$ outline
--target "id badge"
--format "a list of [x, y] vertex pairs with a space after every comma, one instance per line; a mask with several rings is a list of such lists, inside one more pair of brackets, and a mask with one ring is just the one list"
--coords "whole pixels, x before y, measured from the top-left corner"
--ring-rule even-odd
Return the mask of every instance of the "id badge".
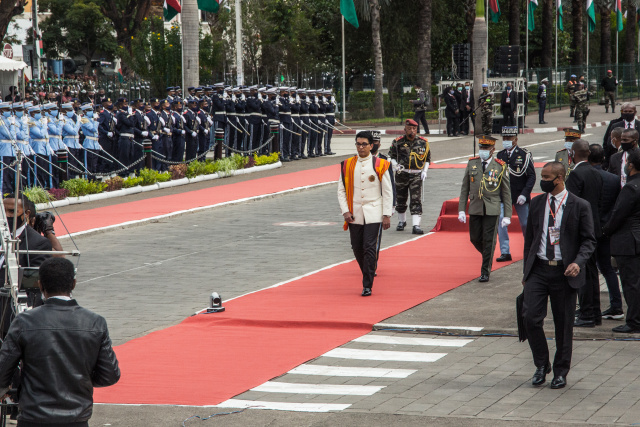
[[510, 103], [510, 99], [508, 96], [506, 99], [506, 103]]
[[558, 227], [549, 227], [549, 233], [550, 241], [551, 245], [558, 245], [560, 242], [560, 228]]

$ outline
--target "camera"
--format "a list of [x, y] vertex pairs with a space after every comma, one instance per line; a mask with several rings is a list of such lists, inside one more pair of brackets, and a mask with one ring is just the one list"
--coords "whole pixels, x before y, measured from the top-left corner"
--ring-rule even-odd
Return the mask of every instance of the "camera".
[[45, 212], [40, 212], [36, 214], [35, 218], [34, 229], [39, 233], [44, 235], [48, 232], [53, 231], [53, 225], [55, 221], [55, 217], [52, 213], [48, 211], [43, 211]]

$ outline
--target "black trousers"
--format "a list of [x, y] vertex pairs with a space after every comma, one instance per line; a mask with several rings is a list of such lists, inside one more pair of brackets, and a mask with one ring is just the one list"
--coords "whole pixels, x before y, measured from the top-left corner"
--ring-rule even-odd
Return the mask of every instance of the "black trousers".
[[[117, 157], [120, 162], [126, 167], [130, 166], [133, 160], [132, 158], [133, 154], [133, 147], [134, 143], [130, 137], [120, 136], [118, 141], [117, 150]], [[130, 171], [126, 170], [122, 172], [121, 171], [120, 176], [124, 177], [128, 176]], [[117, 165], [121, 168], [123, 166]]]
[[470, 241], [474, 246], [482, 255], [482, 260], [481, 275], [490, 275], [496, 243], [497, 227], [500, 216], [492, 215], [469, 215], [469, 223]]
[[[144, 140], [141, 138], [135, 139], [134, 137], [133, 144], [132, 153], [132, 157], [131, 161], [134, 162], [138, 160], [144, 156], [143, 147], [144, 147], [143, 142]], [[133, 166], [133, 171], [139, 171], [145, 167], [145, 162], [143, 161]]]
[[513, 111], [511, 107], [505, 107], [503, 110], [503, 125], [506, 126], [515, 126], [514, 112]]
[[550, 300], [555, 330], [556, 351], [553, 366], [554, 376], [566, 376], [570, 368], [572, 352], [572, 340], [576, 298], [576, 290], [570, 287], [564, 273], [566, 267], [545, 265], [541, 262], [537, 262], [524, 286], [524, 293], [523, 316], [529, 344], [532, 352], [535, 366], [542, 367], [549, 362], [549, 351], [543, 327], [544, 320], [547, 314], [547, 297]]
[[306, 131], [306, 133], [301, 131], [299, 132], [303, 135], [299, 138], [301, 139], [300, 146], [300, 155], [305, 155], [305, 147], [307, 147], [307, 154], [311, 154], [310, 146], [310, 142], [311, 134], [313, 131], [309, 129], [309, 117], [302, 117], [300, 123], [301, 127]]
[[349, 224], [351, 244], [353, 251], [363, 276], [363, 288], [372, 288], [375, 272], [377, 267], [377, 263], [379, 236], [382, 232], [382, 223], [372, 223], [363, 225], [353, 224]]
[[123, 167], [112, 160], [111, 155], [117, 159], [117, 156], [116, 144], [113, 139], [105, 136], [99, 136], [99, 143], [103, 150], [110, 154], [111, 156], [104, 154], [104, 157], [111, 159], [112, 163], [104, 159], [98, 159], [98, 172], [104, 173], [119, 169]]
[[585, 320], [598, 320], [602, 317], [600, 303], [600, 289], [598, 271], [596, 262], [597, 256], [595, 252], [587, 261], [585, 266], [586, 282], [578, 291], [578, 296], [580, 307], [580, 319]]
[[174, 130], [172, 137], [172, 144], [170, 154], [171, 152], [171, 161], [180, 162], [184, 161], [185, 143], [185, 136], [181, 134], [181, 130]]
[[597, 261], [597, 267], [605, 279], [609, 293], [610, 307], [616, 309], [622, 309], [622, 301], [618, 276], [613, 268], [611, 264], [610, 238], [602, 235], [597, 241], [596, 253]]
[[539, 102], [539, 122], [543, 122], [544, 121], [544, 117], [547, 99], [546, 101], [546, 98], [541, 98]]
[[450, 136], [458, 135], [460, 130], [459, 127], [459, 116], [453, 113], [449, 113], [445, 111], [445, 114], [447, 122], [446, 125], [447, 135]]
[[[88, 171], [92, 173], [98, 173], [98, 162], [99, 158], [97, 154], [99, 150], [85, 149], [83, 151], [83, 158], [85, 166]], [[46, 169], [48, 172], [48, 163]], [[44, 175], [48, 176], [49, 175], [43, 174]], [[48, 180], [45, 181], [48, 182]]]
[[463, 133], [468, 134], [469, 132], [470, 125], [472, 111], [467, 111], [466, 109], [461, 111], [461, 122], [460, 131]]
[[430, 133], [428, 125], [426, 119], [425, 112], [424, 110], [422, 111], [415, 111], [414, 114], [414, 119], [418, 124], [417, 132], [419, 135], [420, 131], [420, 125], [422, 125], [426, 134]]
[[635, 329], [640, 329], [640, 259], [636, 256], [616, 256], [615, 258], [619, 269], [622, 288], [627, 307], [626, 324]]
[[192, 161], [197, 157], [198, 141], [198, 137], [192, 137], [189, 132], [186, 138], [186, 151], [185, 159], [188, 163]]

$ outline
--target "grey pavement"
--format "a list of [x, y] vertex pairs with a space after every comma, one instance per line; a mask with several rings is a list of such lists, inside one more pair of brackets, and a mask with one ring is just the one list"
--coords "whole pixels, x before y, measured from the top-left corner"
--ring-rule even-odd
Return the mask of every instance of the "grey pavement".
[[[427, 363], [346, 359], [319, 355], [307, 364], [314, 365], [416, 370], [404, 379], [346, 377], [284, 373], [271, 381], [298, 384], [384, 386], [381, 390], [368, 396], [284, 393], [248, 391], [234, 398], [243, 400], [294, 403], [341, 403], [351, 405], [342, 411], [318, 414], [254, 409], [201, 421], [192, 418], [185, 425], [325, 426], [340, 425], [535, 426], [550, 423], [557, 425], [630, 425], [640, 420], [640, 370], [638, 341], [612, 341], [605, 328], [620, 323], [606, 321], [606, 325], [593, 331], [594, 336], [578, 335], [574, 345], [574, 361], [566, 389], [533, 388], [530, 384], [533, 366], [528, 345], [510, 336], [473, 336], [464, 347], [353, 342], [345, 344], [342, 349], [392, 351], [404, 353], [446, 353], [441, 359]], [[219, 291], [225, 299], [263, 288], [352, 257], [347, 234], [341, 228], [334, 183], [330, 185], [234, 206], [222, 207], [130, 228], [76, 239], [82, 253], [75, 296], [80, 304], [106, 316], [114, 343], [120, 344], [151, 331], [173, 325], [207, 304], [210, 291]], [[471, 282], [384, 321], [397, 324], [456, 326], [482, 326], [487, 333], [514, 334], [514, 298], [520, 291], [521, 262], [493, 273], [488, 284]], [[176, 426], [192, 415], [206, 416], [234, 411], [227, 408], [95, 405], [91, 426]], [[435, 169], [430, 171], [425, 192], [423, 227], [427, 231], [435, 224], [442, 202], [458, 195], [462, 169]], [[433, 140], [434, 160], [460, 164], [472, 152], [471, 138], [437, 141]], [[561, 133], [522, 135], [519, 143], [530, 148], [537, 161], [548, 161], [561, 146]], [[457, 339], [412, 331], [374, 331], [366, 336], [380, 337]], [[412, 238], [410, 232], [399, 233], [392, 229], [383, 234], [383, 247]], [[586, 139], [597, 142], [605, 128], [592, 129]], [[344, 139], [344, 144], [353, 143], [352, 137]], [[353, 284], [354, 293], [359, 291], [359, 284]]]

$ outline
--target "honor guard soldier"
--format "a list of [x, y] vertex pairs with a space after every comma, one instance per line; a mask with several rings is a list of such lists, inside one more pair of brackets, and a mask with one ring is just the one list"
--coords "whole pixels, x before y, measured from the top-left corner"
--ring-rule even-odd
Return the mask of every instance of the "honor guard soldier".
[[[280, 125], [279, 114], [279, 107], [277, 99], [277, 92], [275, 88], [270, 88], [266, 93], [268, 97], [267, 101], [263, 102], [263, 105], [265, 108], [267, 119], [267, 123], [271, 126], [275, 127]], [[277, 139], [278, 135], [274, 135], [277, 137], [272, 139], [270, 152], [280, 152], [279, 141]], [[267, 139], [271, 138], [267, 135]]]
[[[150, 124], [150, 120], [145, 114], [143, 110], [144, 108], [142, 99], [136, 99], [133, 104], [133, 109], [132, 111], [135, 122], [134, 131], [132, 161], [136, 161], [143, 157], [143, 140], [150, 139], [148, 128]], [[134, 171], [139, 171], [144, 167], [143, 162], [139, 162], [134, 167]]]
[[[311, 154], [310, 146], [311, 136], [313, 132], [310, 128], [309, 111], [309, 104], [307, 101], [307, 95], [305, 89], [298, 89], [298, 94], [300, 106], [300, 121], [301, 131], [303, 130], [306, 132], [301, 132], [302, 134], [300, 138], [301, 141], [300, 146], [300, 159], [307, 159], [307, 156]], [[305, 153], [305, 145], [307, 148], [307, 155]]]
[[[493, 255], [496, 244], [497, 226], [508, 227], [512, 213], [510, 179], [506, 163], [499, 159], [493, 157], [496, 139], [485, 135], [479, 139], [479, 156], [470, 158], [464, 174], [459, 201], [459, 221], [463, 223], [467, 222], [466, 209], [467, 201], [469, 201], [469, 223], [470, 241], [482, 256], [482, 262], [480, 282], [488, 282], [492, 266]], [[501, 206], [502, 201], [508, 202], [504, 205], [504, 217], [499, 225]]]
[[3, 164], [0, 170], [0, 182], [2, 194], [13, 193], [15, 188], [15, 169], [4, 166], [11, 164], [15, 159], [16, 154], [12, 143], [16, 140], [17, 127], [15, 125], [15, 118], [11, 112], [11, 102], [0, 102], [0, 156]]
[[547, 91], [548, 79], [544, 78], [541, 82], [538, 88], [537, 100], [539, 105], [539, 124], [548, 124], [544, 121], [544, 117], [547, 99]]
[[482, 84], [482, 93], [479, 99], [479, 102], [481, 113], [482, 130], [484, 135], [492, 135], [493, 117], [493, 99], [492, 95], [489, 91], [489, 87], [488, 84]]
[[[172, 157], [172, 152], [173, 142], [172, 138], [173, 130], [173, 122], [170, 107], [168, 100], [164, 99], [160, 101], [160, 113], [158, 119], [158, 127], [160, 134], [160, 148], [159, 152], [168, 160], [171, 161]], [[159, 166], [161, 171], [165, 171], [169, 169], [167, 163], [161, 163]]]
[[[98, 129], [99, 139], [98, 141], [101, 147], [108, 153], [114, 158], [118, 156], [115, 132], [116, 130], [116, 119], [114, 113], [114, 107], [111, 98], [107, 97], [102, 100], [103, 109], [98, 118]], [[98, 168], [99, 172], [106, 173], [115, 170], [117, 164], [107, 162], [106, 160], [100, 159]], [[119, 164], [117, 168], [119, 169]]]
[[193, 161], [197, 155], [198, 138], [198, 134], [200, 127], [199, 119], [197, 115], [197, 102], [195, 98], [188, 99], [188, 108], [182, 113], [185, 120], [186, 140], [185, 156], [187, 162]]
[[280, 124], [281, 131], [279, 137], [280, 135], [281, 157], [283, 162], [289, 162], [291, 155], [291, 144], [292, 128], [291, 109], [289, 97], [289, 87], [281, 87], [279, 89], [280, 93], [278, 97]]
[[[331, 151], [331, 142], [333, 134], [333, 129], [335, 126], [335, 110], [337, 105], [335, 99], [335, 98], [332, 94], [331, 90], [324, 91], [324, 96], [326, 97], [325, 106], [325, 113], [327, 125], [327, 132], [325, 148], [325, 154], [330, 155], [335, 155], [335, 153]], [[428, 127], [425, 125], [425, 134], [429, 133]]]
[[289, 97], [291, 109], [292, 129], [296, 134], [292, 134], [292, 155], [291, 160], [300, 160], [301, 156], [300, 151], [302, 135], [305, 133], [301, 130], [300, 109], [300, 100], [297, 94], [297, 87], [290, 87]]
[[[80, 121], [74, 121], [75, 114], [71, 103], [61, 104], [61, 109], [63, 114], [61, 117], [63, 142], [67, 147], [69, 154], [69, 165], [71, 165], [77, 169], [84, 169], [79, 163], [80, 151], [82, 148], [79, 141], [79, 133], [81, 125]], [[73, 171], [69, 173], [71, 177], [76, 177], [77, 173]]]
[[94, 114], [93, 105], [90, 103], [86, 103], [81, 106], [81, 109], [85, 116], [80, 119], [82, 132], [85, 136], [83, 143], [84, 153], [83, 157], [85, 168], [92, 173], [96, 173], [98, 165], [98, 157], [97, 153], [101, 150], [98, 140], [98, 131], [99, 123], [94, 118]]
[[[531, 192], [535, 184], [536, 178], [533, 159], [530, 152], [525, 149], [518, 146], [518, 127], [502, 127], [502, 142], [504, 149], [497, 153], [496, 158], [506, 163], [508, 170], [510, 182], [511, 200], [503, 200], [500, 209], [500, 222], [504, 217], [504, 204], [512, 204], [517, 213], [523, 235], [526, 230]], [[509, 237], [507, 227], [498, 227], [498, 236], [501, 253], [500, 257], [495, 260], [498, 262], [511, 261], [512, 259], [510, 252]]]
[[48, 157], [51, 152], [48, 142], [48, 134], [46, 122], [42, 120], [42, 112], [39, 106], [34, 106], [28, 109], [29, 119], [28, 123], [29, 129], [29, 139], [30, 145], [34, 153], [32, 157], [35, 168], [30, 168], [29, 172], [32, 176], [32, 181], [34, 184], [44, 188], [51, 188], [52, 183], [49, 179], [49, 168]]
[[210, 108], [208, 102], [205, 98], [201, 98], [199, 102], [199, 108], [197, 112], [198, 117], [200, 120], [200, 129], [198, 133], [198, 138], [197, 155], [199, 156], [204, 154], [208, 150], [209, 146], [210, 137], [209, 137], [211, 126], [213, 122], [206, 111]]
[[574, 165], [571, 159], [571, 149], [573, 144], [576, 140], [580, 139], [583, 132], [572, 128], [566, 128], [562, 130], [565, 132], [565, 139], [564, 148], [558, 151], [555, 156], [555, 161], [562, 163], [565, 168], [567, 174], [567, 178]]
[[319, 107], [316, 100], [315, 94], [315, 90], [308, 90], [307, 93], [308, 98], [309, 116], [309, 124], [312, 131], [309, 135], [309, 157], [317, 157], [318, 147], [322, 138], [323, 134], [321, 130], [318, 126], [318, 111]]
[[594, 95], [591, 91], [590, 93], [582, 81], [578, 83], [577, 90], [573, 93], [572, 98], [575, 102], [575, 120], [577, 123], [579, 130], [584, 133], [586, 125], [586, 120], [588, 115], [590, 111], [588, 107], [589, 97]]
[[572, 74], [569, 81], [566, 86], [566, 91], [569, 95], [570, 99], [570, 117], [574, 117], [575, 106], [576, 106], [573, 96], [574, 93], [577, 89], [577, 76], [574, 74]]
[[181, 110], [183, 110], [182, 101], [177, 99], [172, 102], [172, 107], [173, 109], [171, 118], [173, 126], [172, 137], [172, 144], [171, 161], [176, 162], [180, 162], [184, 161], [185, 141], [187, 129], [185, 125], [185, 120]]
[[417, 135], [418, 123], [410, 119], [405, 121], [405, 135], [397, 138], [393, 141], [389, 151], [389, 156], [396, 174], [395, 178], [397, 197], [397, 211], [399, 215], [399, 221], [396, 231], [403, 231], [406, 225], [406, 218], [407, 202], [410, 194], [410, 212], [412, 216], [413, 234], [423, 234], [420, 224], [422, 212], [422, 190], [423, 182], [426, 178], [431, 159], [430, 147], [426, 138]]
[[[128, 102], [126, 98], [123, 97], [118, 99], [116, 105], [118, 111], [116, 115], [116, 129], [119, 136], [117, 145], [118, 161], [127, 167], [131, 165], [133, 154], [133, 147], [134, 129], [136, 125], [135, 115], [129, 113]], [[120, 173], [120, 177], [126, 177], [129, 175], [129, 171], [125, 170]]]
[[244, 142], [246, 135], [245, 131], [247, 126], [244, 121], [245, 120], [246, 102], [243, 96], [241, 88], [237, 87], [234, 89], [236, 121], [236, 126], [237, 126], [235, 142], [234, 147], [237, 150], [244, 150]]
[[323, 90], [317, 90], [316, 102], [318, 103], [318, 126], [321, 131], [320, 136], [316, 145], [317, 150], [316, 155], [321, 156], [326, 156], [325, 146], [328, 127], [326, 123], [326, 107], [323, 96]]
[[[157, 153], [162, 153], [162, 127], [160, 123], [160, 100], [156, 98], [150, 99], [149, 109], [145, 109], [145, 114], [149, 122], [148, 128], [152, 142], [152, 149]], [[161, 171], [164, 165], [164, 164], [154, 158], [152, 161], [152, 167], [154, 170]]]
[[261, 110], [261, 101], [258, 96], [258, 87], [254, 85], [249, 88], [250, 92], [246, 100], [246, 112], [249, 125], [248, 131], [250, 135], [248, 145], [248, 150], [257, 149], [261, 144], [262, 125]]
[[[233, 99], [233, 91], [231, 87], [226, 87], [224, 101], [226, 118], [226, 122], [225, 143], [228, 147], [232, 147], [234, 145], [237, 131], [235, 103]], [[227, 147], [226, 151], [227, 156], [231, 155], [231, 151]]]
[[[48, 161], [56, 165], [58, 164], [57, 152], [61, 150], [66, 150], [62, 141], [61, 132], [62, 134], [62, 126], [58, 119], [58, 115], [57, 104], [53, 103], [48, 103], [43, 106], [43, 114], [47, 119], [47, 130], [49, 146], [54, 154], [49, 155]], [[52, 167], [51, 188], [58, 188], [59, 182], [59, 170]]]

